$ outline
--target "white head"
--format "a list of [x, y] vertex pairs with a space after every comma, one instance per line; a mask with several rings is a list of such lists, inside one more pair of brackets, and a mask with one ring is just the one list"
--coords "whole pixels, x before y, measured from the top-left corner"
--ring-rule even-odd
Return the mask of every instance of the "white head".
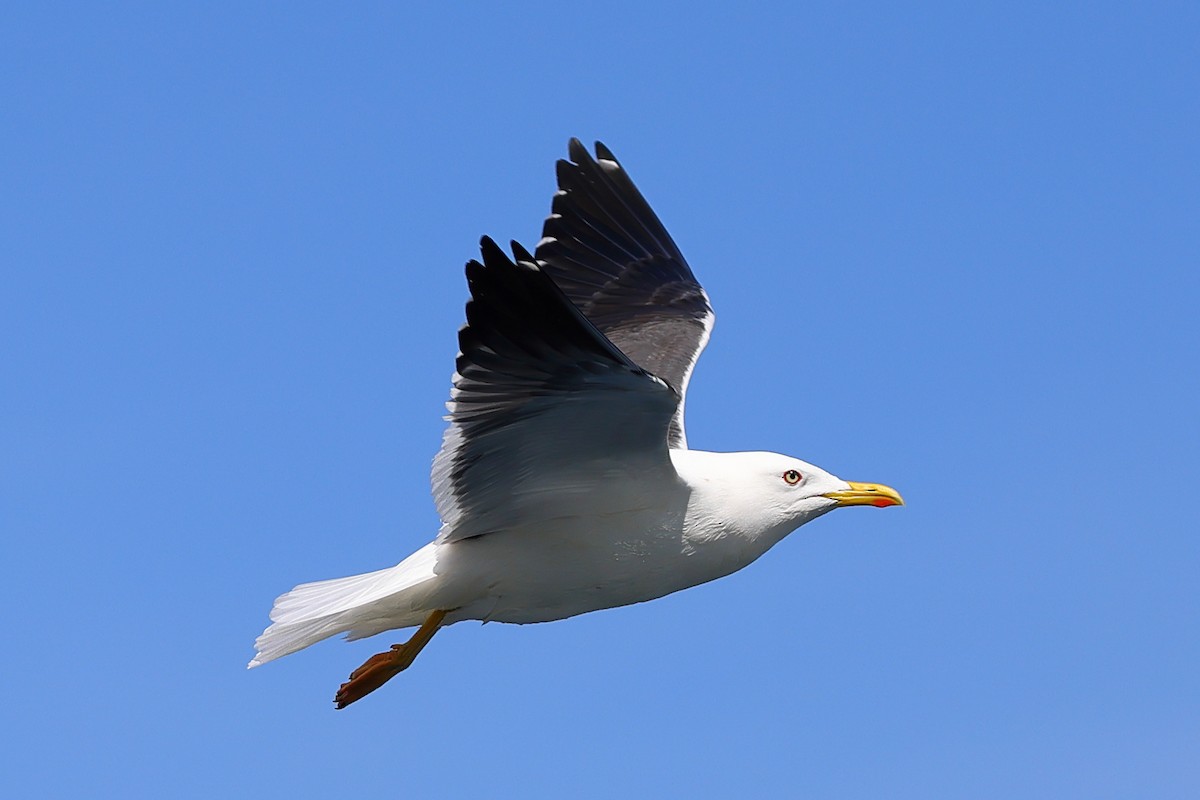
[[729, 515], [725, 523], [742, 529], [744, 535], [777, 540], [801, 525], [837, 507], [860, 505], [883, 507], [903, 504], [902, 498], [894, 489], [878, 484], [847, 482], [814, 465], [789, 456], [767, 452], [710, 453], [701, 451], [676, 451], [673, 456], [677, 470], [695, 488], [712, 499], [713, 514]]

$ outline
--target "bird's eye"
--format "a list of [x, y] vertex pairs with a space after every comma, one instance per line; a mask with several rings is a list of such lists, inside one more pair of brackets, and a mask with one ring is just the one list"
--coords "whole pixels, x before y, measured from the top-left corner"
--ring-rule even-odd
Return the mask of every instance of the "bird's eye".
[[783, 480], [790, 485], [797, 485], [802, 479], [801, 473], [793, 469], [783, 472]]

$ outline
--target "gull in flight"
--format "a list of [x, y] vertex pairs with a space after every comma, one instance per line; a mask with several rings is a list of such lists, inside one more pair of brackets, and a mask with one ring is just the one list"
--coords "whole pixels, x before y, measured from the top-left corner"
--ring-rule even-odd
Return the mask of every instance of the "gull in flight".
[[357, 701], [409, 666], [439, 628], [465, 620], [536, 623], [647, 601], [731, 574], [750, 564], [793, 530], [837, 507], [902, 505], [900, 494], [885, 485], [848, 482], [799, 459], [768, 452], [713, 452], [689, 449], [684, 428], [684, 398], [693, 367], [709, 337], [714, 318], [708, 297], [662, 224], [608, 148], [597, 142], [594, 158], [578, 140], [569, 142], [569, 159], [557, 162], [558, 191], [534, 254], [513, 242], [511, 258], [488, 237], [481, 242], [481, 258], [465, 265], [470, 293], [448, 408], [448, 427], [432, 468], [432, 489], [442, 525], [435, 539], [395, 566], [363, 575], [299, 585], [276, 600], [251, 668], [340, 633], [353, 640], [395, 629], [417, 627], [410, 639], [368, 659], [335, 694], [338, 709]]

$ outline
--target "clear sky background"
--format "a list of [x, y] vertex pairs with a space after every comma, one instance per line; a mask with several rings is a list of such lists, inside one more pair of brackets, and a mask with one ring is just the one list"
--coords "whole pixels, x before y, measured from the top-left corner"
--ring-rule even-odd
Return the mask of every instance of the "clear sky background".
[[[0, 34], [0, 601], [3, 608], [0, 794], [9, 797], [475, 797], [1192, 798], [1200, 796], [1200, 563], [1197, 303], [1200, 299], [1200, 7], [1193, 3], [754, 3], [724, 8], [639, 2], [598, 4], [267, 4], [28, 4], [7, 8]], [[274, 597], [294, 584], [393, 565], [437, 531], [428, 485], [467, 291], [461, 269], [482, 234], [536, 244], [569, 136], [606, 141], [656, 208], [712, 296], [719, 322], [690, 389], [688, 439], [700, 449], [786, 451], [851, 479], [891, 483], [907, 497], [905, 509], [845, 509], [805, 527], [741, 574], [652, 603], [535, 627], [463, 624], [441, 633], [410, 671], [355, 707], [335, 713], [332, 692], [362, 660], [403, 636], [346, 644], [335, 639], [251, 672], [244, 670]]]

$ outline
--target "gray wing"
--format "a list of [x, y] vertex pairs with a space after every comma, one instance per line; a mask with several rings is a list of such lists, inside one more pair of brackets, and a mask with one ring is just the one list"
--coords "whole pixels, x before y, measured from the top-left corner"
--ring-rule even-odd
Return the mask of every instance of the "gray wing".
[[482, 261], [470, 261], [465, 268], [471, 296], [466, 308], [467, 323], [459, 332], [460, 348], [448, 410], [450, 423], [431, 472], [435, 500], [444, 525], [438, 541], [454, 541], [570, 514], [612, 472], [674, 474], [668, 451], [668, 428], [680, 400], [677, 391], [633, 362], [598, 331], [568, 299], [525, 250], [513, 242], [514, 264], [490, 238], [481, 241]]
[[[607, 338], [635, 363], [671, 384], [683, 398], [695, 362], [707, 342], [715, 318], [709, 300], [667, 231], [611, 152], [597, 141], [595, 160], [577, 138], [569, 143], [570, 161], [560, 160], [557, 165], [558, 189], [535, 256], [565, 294]], [[672, 447], [686, 447], [682, 399], [669, 431]]]

